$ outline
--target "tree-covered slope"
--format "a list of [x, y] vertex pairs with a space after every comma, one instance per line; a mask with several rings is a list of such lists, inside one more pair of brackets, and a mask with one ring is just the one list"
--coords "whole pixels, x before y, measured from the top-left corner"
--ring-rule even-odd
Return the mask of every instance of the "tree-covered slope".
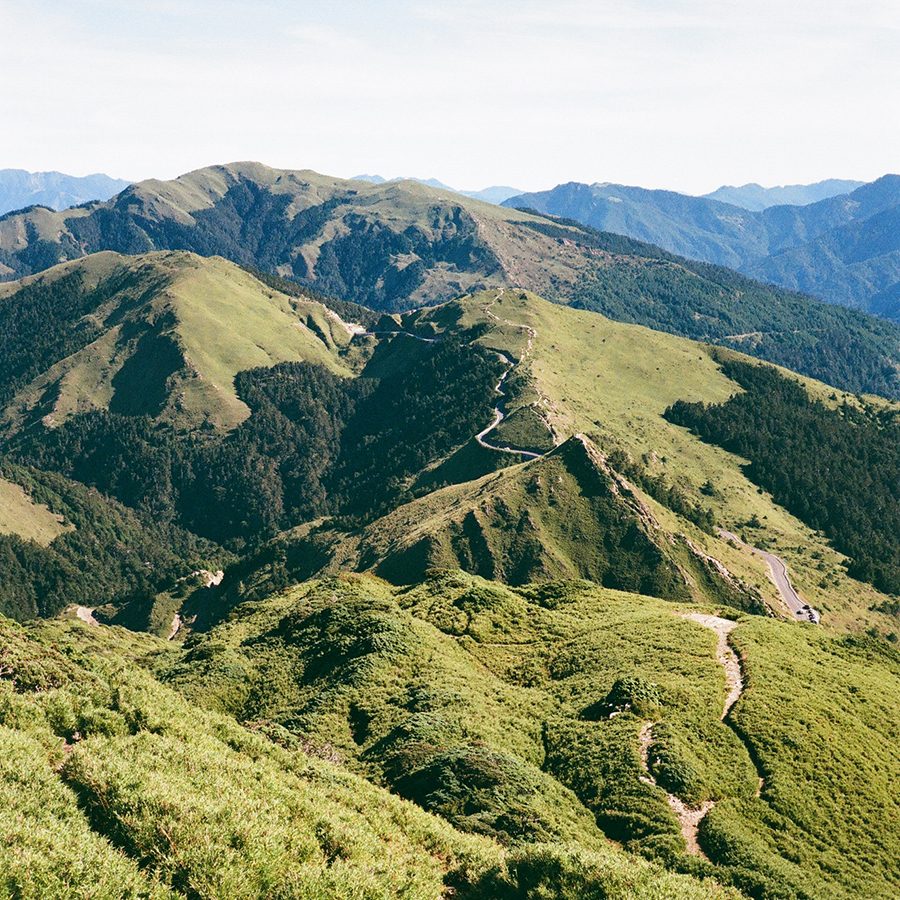
[[[180, 528], [155, 521], [58, 474], [18, 466], [0, 458], [0, 520], [9, 522], [0, 532], [0, 615], [21, 619], [55, 615], [70, 603], [87, 607], [118, 606], [134, 597], [150, 597], [201, 567], [228, 560], [229, 555], [210, 542]], [[41, 528], [36, 527], [35, 516], [40, 516]]]
[[891, 594], [900, 594], [900, 410], [852, 406], [846, 402], [837, 409], [812, 400], [801, 385], [768, 367], [727, 360], [723, 370], [745, 389], [721, 405], [678, 402], [665, 412], [668, 419], [750, 461], [746, 471], [751, 479], [773, 493], [774, 499], [814, 528], [823, 530], [850, 558], [849, 572]]
[[638, 241], [596, 232], [576, 223], [549, 223], [540, 216], [495, 206], [410, 181], [376, 184], [331, 178], [310, 171], [279, 171], [252, 162], [200, 169], [169, 182], [149, 181], [132, 186], [110, 201], [60, 213], [41, 208], [0, 218], [0, 274], [14, 279], [103, 248], [133, 254], [163, 249], [192, 251], [204, 256], [220, 255], [238, 263], [297, 280], [318, 290], [381, 310], [399, 310], [441, 302], [483, 286], [522, 285], [561, 303], [575, 303], [627, 321], [633, 321], [694, 338], [730, 344], [744, 339], [747, 351], [848, 389], [897, 394], [900, 329], [744, 278], [725, 269], [694, 265]]

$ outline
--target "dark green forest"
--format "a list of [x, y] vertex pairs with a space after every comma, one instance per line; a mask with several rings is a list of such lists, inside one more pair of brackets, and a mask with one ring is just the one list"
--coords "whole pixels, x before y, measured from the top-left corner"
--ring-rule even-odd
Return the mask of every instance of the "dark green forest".
[[74, 528], [58, 537], [45, 547], [14, 535], [0, 535], [0, 613], [18, 619], [55, 615], [68, 604], [98, 606], [135, 595], [150, 596], [197, 566], [227, 559], [228, 555], [213, 544], [171, 524], [160, 524], [90, 489], [52, 473], [31, 470], [2, 461], [1, 476], [22, 486], [36, 503], [44, 504]]
[[343, 379], [316, 365], [295, 362], [240, 373], [236, 379], [237, 392], [252, 410], [252, 416], [226, 436], [213, 431], [182, 433], [147, 416], [96, 411], [76, 416], [57, 428], [21, 438], [13, 452], [21, 462], [58, 472], [94, 487], [156, 521], [175, 524], [236, 550], [269, 538], [278, 531], [322, 515], [342, 515], [350, 525], [359, 523], [408, 498], [410, 478], [466, 441], [491, 418], [494, 386], [503, 365], [489, 350], [455, 341], [427, 344], [400, 335], [392, 340], [411, 344], [401, 355], [402, 365], [381, 366], [387, 374], [376, 374], [383, 355], [392, 353], [389, 340], [358, 379]]
[[840, 551], [850, 557], [848, 573], [888, 593], [900, 594], [900, 418], [896, 411], [865, 405], [858, 407], [844, 402], [837, 410], [811, 399], [801, 384], [771, 368], [728, 359], [722, 363], [723, 372], [745, 389], [722, 405], [676, 402], [665, 413], [669, 421], [686, 427], [702, 438], [750, 460], [745, 472], [755, 483], [771, 492], [776, 501], [811, 527], [823, 531]]

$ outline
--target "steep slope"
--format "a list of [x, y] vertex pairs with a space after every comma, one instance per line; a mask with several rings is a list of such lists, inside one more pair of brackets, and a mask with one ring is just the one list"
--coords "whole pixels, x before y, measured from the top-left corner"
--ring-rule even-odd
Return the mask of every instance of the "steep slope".
[[[75, 413], [52, 427], [32, 415], [33, 427], [12, 431], [6, 445], [18, 460], [89, 484], [155, 521], [178, 526], [251, 556], [226, 576], [226, 586], [253, 585], [252, 596], [334, 566], [381, 571], [398, 581], [418, 576], [430, 565], [451, 565], [510, 581], [580, 576], [636, 590], [720, 600], [742, 608], [760, 608], [758, 595], [775, 614], [792, 615], [764, 560], [749, 547], [766, 547], [786, 563], [796, 590], [835, 627], [876, 627], [885, 634], [896, 630], [887, 596], [846, 576], [848, 560], [815, 531], [817, 520], [799, 509], [806, 523], [786, 512], [753, 481], [740, 460], [665, 420], [663, 413], [677, 401], [721, 404], [740, 389], [707, 346], [544, 301], [526, 292], [497, 289], [386, 320], [372, 333], [351, 335], [316, 303], [260, 291], [262, 285], [225, 263], [175, 255], [190, 268], [223, 267], [255, 286], [250, 296], [298, 331], [283, 305], [321, 317], [313, 345], [328, 355], [238, 372], [231, 390], [250, 415], [227, 432], [208, 427], [209, 417], [159, 414], [118, 406]], [[231, 342], [243, 347], [248, 332], [238, 319], [221, 319], [215, 351], [233, 365]], [[551, 449], [582, 433], [598, 450], [599, 469], [578, 442], [492, 480], [483, 476]], [[830, 406], [859, 401], [807, 381], [803, 389]], [[341, 330], [348, 346], [331, 348], [327, 325]], [[634, 497], [611, 493], [621, 476], [634, 487]], [[745, 537], [744, 546], [718, 535], [717, 528]], [[94, 263], [118, 267], [122, 260], [109, 254]], [[145, 309], [114, 294], [109, 303]], [[264, 543], [285, 529], [289, 536], [269, 546]]]
[[225, 590], [232, 588], [238, 578], [255, 594], [278, 587], [289, 557], [295, 566], [317, 558], [330, 571], [371, 571], [395, 583], [409, 584], [436, 568], [458, 569], [512, 585], [580, 577], [608, 587], [665, 598], [722, 603], [759, 612], [766, 611], [759, 594], [701, 552], [685, 534], [665, 531], [637, 490], [609, 465], [608, 460], [590, 440], [580, 433], [539, 459], [467, 483], [438, 490], [394, 510], [353, 536], [303, 529], [285, 535], [227, 576]]
[[568, 183], [544, 192], [526, 194], [504, 201], [505, 206], [532, 209], [575, 220], [589, 226], [652, 242], [672, 252], [719, 265], [727, 265], [756, 278], [817, 296], [830, 302], [862, 309], [897, 319], [897, 309], [885, 297], [900, 281], [897, 217], [900, 206], [900, 176], [888, 175], [854, 190], [804, 205], [772, 205], [757, 211], [728, 203], [725, 196], [691, 197], [672, 192], [619, 185]]
[[233, 428], [250, 413], [235, 393], [234, 376], [241, 370], [288, 361], [307, 360], [346, 374], [337, 352], [349, 342], [350, 334], [343, 322], [318, 302], [279, 294], [223, 259], [204, 259], [188, 253], [155, 253], [135, 258], [105, 252], [51, 269], [47, 273], [0, 286], [0, 321], [2, 325], [0, 394], [5, 406], [3, 421], [6, 432], [18, 430], [42, 418], [47, 425], [57, 425], [75, 413], [98, 409], [195, 425], [206, 422], [217, 428]]
[[842, 179], [828, 179], [810, 184], [788, 185], [766, 188], [754, 182], [739, 186], [725, 185], [705, 195], [706, 198], [741, 207], [753, 211], [760, 211], [772, 206], [789, 205], [806, 205], [836, 196], [846, 194], [862, 186], [866, 182]]
[[92, 609], [122, 604], [129, 598], [150, 597], [201, 567], [231, 559], [219, 548], [174, 526], [152, 521], [110, 499], [58, 475], [21, 467], [0, 459], [0, 614], [20, 619], [54, 615], [70, 604]]
[[[296, 279], [321, 291], [383, 310], [399, 310], [442, 301], [483, 286], [523, 285], [553, 299], [694, 338], [729, 343], [757, 334], [745, 347], [752, 353], [849, 389], [897, 394], [898, 329], [735, 276], [734, 272], [688, 263], [641, 243], [485, 203], [409, 181], [377, 184], [331, 178], [307, 171], [278, 171], [253, 162], [201, 169], [170, 182], [148, 181], [128, 188], [111, 201], [61, 213], [40, 209], [0, 218], [0, 277], [19, 277], [103, 248], [133, 254], [160, 249], [190, 250], [205, 256], [217, 254], [247, 266]], [[750, 212], [722, 207], [739, 218], [731, 229], [738, 232]]]
[[91, 201], [105, 201], [127, 187], [130, 182], [100, 174], [79, 177], [56, 172], [31, 172], [15, 169], [1, 169], [0, 174], [0, 215], [10, 211], [37, 205], [45, 206], [57, 211]]

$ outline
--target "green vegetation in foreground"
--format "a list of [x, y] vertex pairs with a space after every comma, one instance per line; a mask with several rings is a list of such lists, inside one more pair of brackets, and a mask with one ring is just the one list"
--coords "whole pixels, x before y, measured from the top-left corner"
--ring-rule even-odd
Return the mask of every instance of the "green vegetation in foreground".
[[576, 844], [531, 844], [507, 850], [492, 840], [467, 835], [311, 750], [268, 737], [262, 725], [247, 730], [225, 716], [199, 709], [137, 667], [139, 658], [168, 653], [163, 643], [117, 629], [90, 628], [79, 623], [45, 623], [24, 629], [0, 618], [0, 897], [40, 900], [47, 898], [159, 898], [303, 898], [436, 900], [449, 894], [470, 900], [536, 900], [540, 897], [691, 900], [732, 896], [711, 883], [669, 873], [598, 841], [592, 850]]
[[900, 410], [845, 404], [834, 410], [811, 398], [802, 385], [771, 368], [733, 360], [724, 360], [722, 371], [745, 389], [721, 405], [677, 402], [665, 412], [670, 422], [690, 428], [697, 435], [749, 460], [747, 476], [772, 493], [774, 499], [814, 529], [821, 529], [849, 557], [848, 572], [890, 594], [900, 594]]
[[[890, 732], [900, 697], [896, 656], [881, 642], [861, 645], [795, 624], [743, 617], [734, 633], [750, 682], [728, 725], [719, 720], [726, 690], [713, 632], [678, 616], [671, 604], [582, 582], [553, 582], [513, 589], [460, 573], [443, 572], [418, 585], [394, 589], [370, 577], [352, 576], [309, 582], [262, 601], [240, 604], [218, 625], [185, 641], [181, 656], [160, 658], [156, 671], [194, 703], [226, 712], [283, 743], [344, 760], [348, 767], [439, 814], [458, 827], [516, 848], [534, 841], [574, 842], [588, 849], [602, 845], [602, 833], [669, 866], [735, 885], [753, 898], [842, 898], [895, 896], [896, 802], [889, 787], [900, 775], [900, 761]], [[645, 721], [656, 722], [650, 756], [656, 780], [690, 804], [717, 801], [699, 838], [711, 862], [687, 854], [679, 827], [662, 789], [643, 782], [637, 735]], [[863, 862], [846, 859], [858, 843]], [[760, 771], [767, 779], [761, 797], [756, 796]], [[859, 711], [848, 697], [856, 692], [865, 707]], [[867, 780], [877, 758], [881, 771]], [[851, 802], [861, 811], [848, 817]]]
[[754, 617], [733, 632], [734, 644], [742, 658], [749, 687], [733, 712], [733, 722], [746, 739], [765, 778], [764, 803], [730, 800], [717, 806], [701, 827], [701, 840], [713, 860], [752, 871], [775, 850], [799, 868], [822, 877], [830, 887], [811, 891], [811, 897], [896, 897], [900, 892], [900, 796], [896, 790], [900, 779], [900, 654], [882, 639], [866, 636], [834, 637], [817, 628], [785, 626]]

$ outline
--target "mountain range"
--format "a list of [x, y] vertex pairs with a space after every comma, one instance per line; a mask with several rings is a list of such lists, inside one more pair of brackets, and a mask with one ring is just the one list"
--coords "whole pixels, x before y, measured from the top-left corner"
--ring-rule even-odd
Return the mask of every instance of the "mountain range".
[[503, 201], [510, 208], [525, 208], [579, 221], [597, 229], [628, 235], [688, 257], [730, 267], [763, 281], [898, 320], [900, 316], [900, 228], [896, 227], [900, 213], [900, 176], [888, 175], [846, 193], [803, 205], [774, 205], [758, 211], [721, 201], [730, 194], [719, 191], [707, 197], [693, 197], [673, 192], [610, 184], [562, 184], [549, 191], [525, 194]]
[[896, 897], [900, 763], [892, 726], [900, 717], [900, 430], [898, 326], [566, 219], [500, 207], [409, 180], [376, 184], [238, 163], [130, 186], [114, 197], [62, 212], [40, 207], [0, 217], [0, 812], [0, 895], [31, 897], [285, 897], [507, 900], [630, 898], [797, 900]]
[[130, 182], [101, 174], [82, 176], [72, 176], [57, 172], [32, 172], [16, 169], [0, 169], [0, 215], [10, 211], [36, 205], [45, 206], [55, 210], [60, 210], [94, 200], [106, 200], [127, 187]]
[[703, 196], [707, 198], [754, 211], [761, 211], [772, 206], [790, 205], [801, 206], [849, 193], [865, 184], [866, 182], [843, 179], [827, 179], [816, 183], [788, 185], [767, 188], [755, 183], [750, 183], [739, 186], [725, 185]]
[[14, 279], [102, 249], [131, 254], [164, 249], [221, 255], [240, 264], [300, 282], [330, 296], [348, 297], [373, 309], [392, 312], [445, 301], [483, 287], [519, 285], [555, 300], [692, 338], [726, 344], [844, 388], [897, 396], [900, 329], [894, 325], [742, 278], [731, 271], [675, 257], [654, 246], [584, 226], [480, 202], [411, 181], [376, 184], [342, 180], [308, 171], [275, 170], [253, 162], [201, 169], [169, 182], [147, 181], [133, 185], [111, 199], [58, 213], [42, 208], [0, 216], [0, 278]]

